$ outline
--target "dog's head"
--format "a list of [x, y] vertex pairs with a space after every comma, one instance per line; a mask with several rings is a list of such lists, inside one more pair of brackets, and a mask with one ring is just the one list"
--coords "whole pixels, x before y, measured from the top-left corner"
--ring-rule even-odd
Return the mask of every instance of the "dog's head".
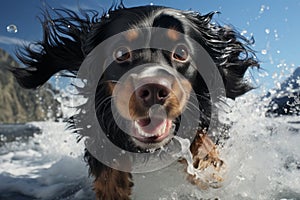
[[[18, 69], [11, 69], [24, 87], [33, 88], [42, 84], [58, 71], [66, 70], [75, 73], [86, 58], [100, 56], [100, 60], [97, 66], [104, 69], [97, 80], [87, 80], [97, 82], [95, 101], [96, 115], [101, 126], [112, 142], [121, 147], [128, 150], [141, 149], [156, 149], [168, 143], [176, 133], [182, 112], [195, 109], [201, 113], [200, 119], [194, 119], [202, 129], [209, 123], [210, 114], [210, 93], [204, 77], [198, 72], [200, 53], [199, 45], [205, 50], [211, 58], [217, 68], [226, 92], [226, 96], [233, 99], [249, 90], [250, 86], [244, 82], [243, 77], [248, 67], [258, 66], [253, 51], [247, 46], [252, 43], [237, 33], [231, 27], [217, 25], [211, 22], [214, 12], [203, 16], [196, 12], [178, 10], [157, 6], [149, 6], [126, 8], [122, 5], [111, 9], [102, 16], [98, 18], [94, 11], [92, 19], [87, 13], [84, 19], [80, 18], [77, 14], [71, 11], [56, 11], [59, 17], [54, 18], [47, 14], [43, 26], [45, 35], [44, 40], [36, 44], [41, 48], [33, 48], [27, 47], [18, 57], [30, 68]], [[190, 104], [191, 98], [191, 93], [194, 93], [199, 105]], [[92, 51], [100, 44], [104, 44], [99, 51]], [[126, 130], [118, 127], [122, 123]], [[105, 42], [112, 37], [116, 38], [109, 42]], [[208, 78], [213, 82], [214, 75]], [[200, 66], [204, 68], [210, 66]]]

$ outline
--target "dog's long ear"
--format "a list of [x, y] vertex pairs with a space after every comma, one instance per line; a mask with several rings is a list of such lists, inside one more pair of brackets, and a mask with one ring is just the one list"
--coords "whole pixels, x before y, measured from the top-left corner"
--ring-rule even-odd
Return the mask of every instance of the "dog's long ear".
[[223, 79], [227, 97], [234, 99], [239, 96], [243, 94], [253, 88], [253, 87], [246, 82], [244, 76], [246, 72], [249, 67], [259, 67], [259, 63], [255, 55], [255, 53], [251, 48], [254, 42], [254, 38], [248, 39], [246, 38], [236, 31], [233, 27], [225, 25], [220, 25], [216, 23], [212, 23], [211, 21], [213, 17], [216, 12], [212, 12], [205, 15], [201, 15], [198, 13], [193, 13], [188, 15], [188, 17], [196, 26], [197, 31], [200, 36], [198, 40], [199, 42], [206, 50], [210, 55], [219, 69]]
[[[95, 21], [98, 14], [94, 11], [84, 12], [82, 10], [82, 18], [74, 12], [69, 10], [61, 10], [57, 9], [50, 12], [56, 16], [51, 18], [49, 11], [45, 11], [43, 15], [43, 19], [41, 20], [43, 28], [43, 40], [23, 47], [16, 52], [18, 59], [27, 67], [23, 68], [10, 68], [9, 70], [13, 73], [20, 85], [26, 88], [35, 88], [45, 83], [51, 76], [60, 71], [65, 70], [75, 74], [84, 59], [85, 55], [82, 49], [87, 33], [90, 31], [92, 25]], [[93, 14], [92, 19], [89, 15]]]

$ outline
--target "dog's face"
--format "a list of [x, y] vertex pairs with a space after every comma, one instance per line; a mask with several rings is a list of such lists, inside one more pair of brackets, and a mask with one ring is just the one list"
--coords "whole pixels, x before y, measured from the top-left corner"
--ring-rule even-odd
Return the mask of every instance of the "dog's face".
[[[100, 88], [106, 87], [106, 91], [98, 89], [98, 92], [105, 96], [111, 96], [113, 107], [115, 107], [114, 122], [126, 124], [125, 131], [134, 145], [142, 149], [156, 149], [161, 147], [168, 143], [172, 138], [179, 122], [180, 115], [186, 110], [192, 89], [197, 89], [196, 93], [200, 96], [206, 92], [206, 86], [197, 72], [194, 60], [197, 52], [190, 38], [193, 33], [192, 27], [185, 18], [185, 16], [179, 11], [154, 7], [144, 7], [137, 10], [119, 10], [110, 14], [107, 24], [101, 27], [103, 35], [108, 36], [118, 34], [117, 40], [105, 47], [105, 56], [114, 59], [106, 69], [100, 81]], [[102, 111], [97, 113], [99, 119], [103, 120], [103, 116], [108, 114], [101, 109], [105, 97], [97, 94], [96, 105]], [[111, 136], [112, 140], [117, 140], [124, 131], [108, 131], [109, 135], [116, 134]], [[164, 48], [153, 48], [163, 42]], [[144, 14], [138, 17], [136, 11]]]
[[[250, 47], [251, 42], [239, 34], [231, 27], [210, 23], [214, 13], [209, 13], [205, 15], [190, 11], [183, 11], [157, 6], [145, 6], [129, 8], [121, 6], [112, 8], [100, 18], [92, 10], [92, 18], [86, 12], [83, 19], [71, 10], [62, 10], [54, 11], [58, 18], [52, 18], [47, 11], [43, 22], [44, 36], [43, 41], [35, 43], [39, 48], [26, 47], [17, 57], [29, 68], [10, 69], [14, 74], [21, 85], [28, 88], [36, 88], [44, 83], [57, 72], [64, 70], [78, 74], [83, 63], [87, 64], [87, 72], [96, 76], [95, 80], [87, 78], [88, 82], [96, 81], [96, 93], [93, 98], [95, 105], [89, 110], [95, 110], [98, 122], [107, 137], [116, 145], [123, 149], [136, 152], [151, 149], [157, 149], [167, 144], [178, 131], [184, 113], [195, 110], [201, 114], [193, 119], [199, 127], [184, 127], [185, 130], [206, 128], [209, 124], [211, 113], [211, 95], [207, 83], [220, 82], [224, 85], [226, 96], [233, 99], [252, 88], [244, 81], [244, 74], [249, 67], [259, 66], [254, 54]], [[217, 68], [217, 73], [222, 79], [216, 79], [216, 73], [206, 73], [207, 77], [202, 74], [198, 73], [197, 69], [208, 69], [212, 67], [202, 63], [199, 46], [205, 50]], [[99, 58], [95, 68], [102, 68], [103, 74], [94, 73], [87, 60], [91, 58]], [[77, 121], [84, 121], [88, 124], [89, 120], [84, 115]], [[82, 131], [82, 136], [91, 136], [87, 131]], [[78, 128], [85, 129], [86, 124]], [[101, 46], [100, 51], [93, 51]], [[192, 102], [196, 99], [198, 103], [197, 105]], [[97, 140], [90, 140], [95, 144]]]

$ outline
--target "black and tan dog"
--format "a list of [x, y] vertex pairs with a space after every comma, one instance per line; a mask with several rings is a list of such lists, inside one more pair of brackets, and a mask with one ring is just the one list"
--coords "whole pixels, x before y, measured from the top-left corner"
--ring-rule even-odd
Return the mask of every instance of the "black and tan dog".
[[[85, 59], [95, 47], [113, 35], [120, 34], [119, 41], [107, 44], [100, 53], [104, 60], [97, 64], [100, 68], [106, 64], [106, 56], [112, 59], [99, 79], [95, 97], [96, 114], [100, 125], [109, 139], [120, 148], [132, 152], [146, 151], [150, 149], [157, 149], [169, 143], [176, 133], [181, 114], [186, 110], [195, 109], [201, 112], [197, 131], [190, 133], [196, 135], [190, 148], [194, 158], [194, 167], [200, 170], [212, 165], [217, 172], [223, 165], [223, 161], [218, 158], [218, 153], [215, 145], [202, 130], [207, 128], [211, 115], [210, 92], [204, 78], [198, 72], [195, 60], [199, 58], [197, 45], [201, 45], [209, 55], [217, 68], [226, 92], [226, 97], [233, 99], [252, 88], [244, 82], [244, 74], [249, 67], [259, 66], [253, 51], [248, 47], [253, 43], [228, 26], [222, 26], [211, 22], [214, 13], [202, 15], [197, 12], [179, 10], [158, 6], [146, 6], [127, 8], [122, 3], [114, 6], [101, 16], [94, 11], [87, 11], [80, 17], [75, 12], [68, 10], [55, 10], [56, 17], [51, 17], [47, 11], [43, 22], [44, 36], [43, 40], [25, 48], [17, 54], [19, 58], [28, 68], [11, 69], [20, 84], [26, 88], [36, 88], [44, 83], [57, 72], [66, 71], [76, 74]], [[98, 199], [109, 200], [116, 200], [129, 199], [131, 194], [132, 180], [130, 173], [116, 170], [109, 167], [99, 161], [87, 150], [85, 156], [90, 168], [91, 174], [95, 177], [94, 188]], [[115, 123], [111, 107], [113, 98], [119, 121], [125, 121], [130, 134], [126, 134]], [[168, 45], [168, 50], [151, 48], [146, 45], [161, 41]], [[197, 108], [189, 103], [191, 91], [195, 91], [198, 103]], [[194, 177], [189, 177], [191, 182], [197, 184], [202, 188], [206, 185]], [[165, 115], [154, 109], [152, 105], [160, 105], [165, 111]], [[147, 66], [131, 74], [127, 72], [140, 65]], [[164, 28], [159, 32], [147, 32], [147, 28]], [[142, 48], [133, 48], [136, 43], [144, 43]], [[222, 177], [215, 177], [217, 181], [222, 181]], [[211, 81], [221, 81], [214, 80], [212, 75]]]

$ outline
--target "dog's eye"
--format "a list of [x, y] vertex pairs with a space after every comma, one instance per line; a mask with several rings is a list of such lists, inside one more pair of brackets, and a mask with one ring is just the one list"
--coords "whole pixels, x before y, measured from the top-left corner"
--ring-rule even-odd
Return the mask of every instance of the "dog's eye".
[[188, 49], [185, 45], [181, 44], [180, 44], [176, 46], [172, 53], [172, 58], [177, 61], [183, 62], [187, 60], [189, 55], [188, 50]]
[[123, 46], [118, 48], [114, 51], [114, 57], [116, 61], [121, 63], [122, 62], [128, 61], [131, 57], [131, 50], [127, 47]]

